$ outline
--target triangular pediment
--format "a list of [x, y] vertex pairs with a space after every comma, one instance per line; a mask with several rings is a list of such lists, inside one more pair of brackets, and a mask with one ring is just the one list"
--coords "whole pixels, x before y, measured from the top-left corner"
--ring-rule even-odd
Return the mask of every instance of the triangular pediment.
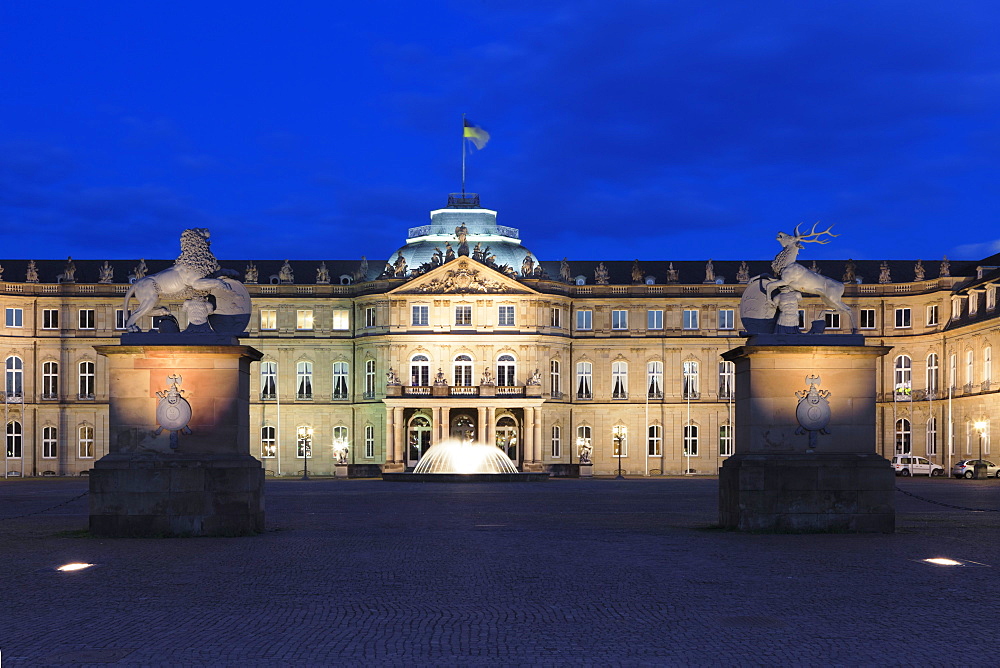
[[501, 272], [467, 257], [462, 256], [444, 264], [392, 290], [391, 294], [538, 294], [534, 291]]

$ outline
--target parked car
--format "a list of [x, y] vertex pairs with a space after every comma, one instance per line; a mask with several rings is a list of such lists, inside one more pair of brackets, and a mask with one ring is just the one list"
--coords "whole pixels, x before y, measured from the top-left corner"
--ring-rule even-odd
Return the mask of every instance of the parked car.
[[923, 457], [908, 455], [895, 455], [892, 460], [892, 466], [897, 476], [925, 475], [934, 476], [940, 476], [944, 475], [945, 470], [943, 466], [931, 462], [927, 459]]
[[994, 476], [1000, 478], [1000, 466], [988, 460], [982, 460], [970, 459], [960, 461], [955, 464], [952, 469], [952, 475], [957, 478], [963, 478], [970, 479], [974, 477], [974, 468], [977, 463], [982, 461], [986, 466], [986, 473], [987, 477]]

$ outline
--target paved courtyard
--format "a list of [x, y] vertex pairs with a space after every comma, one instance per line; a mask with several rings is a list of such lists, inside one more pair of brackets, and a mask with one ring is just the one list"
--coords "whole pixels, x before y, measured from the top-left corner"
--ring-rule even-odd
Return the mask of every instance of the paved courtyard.
[[[894, 535], [749, 535], [718, 531], [715, 478], [648, 480], [558, 480], [500, 485], [395, 484], [364, 480], [267, 481], [267, 533], [247, 538], [105, 540], [86, 537], [87, 498], [52, 507], [86, 491], [86, 480], [0, 480], [0, 550], [4, 557], [0, 610], [2, 666], [47, 665], [524, 665], [997, 665], [1000, 610], [1000, 512], [969, 512], [897, 494], [898, 532]], [[959, 507], [1000, 508], [1000, 481], [898, 480], [901, 489]], [[918, 560], [944, 556], [970, 563], [965, 567], [933, 567]], [[93, 569], [60, 574], [51, 568], [70, 561], [92, 562]]]

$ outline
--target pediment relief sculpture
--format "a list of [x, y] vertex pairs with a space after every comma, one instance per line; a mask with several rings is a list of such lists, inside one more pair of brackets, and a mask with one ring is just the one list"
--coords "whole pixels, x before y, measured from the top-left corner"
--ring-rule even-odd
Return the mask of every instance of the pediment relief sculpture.
[[482, 271], [473, 267], [468, 262], [464, 262], [452, 269], [441, 269], [441, 273], [411, 288], [406, 292], [433, 293], [516, 293], [525, 292], [489, 275], [493, 272]]

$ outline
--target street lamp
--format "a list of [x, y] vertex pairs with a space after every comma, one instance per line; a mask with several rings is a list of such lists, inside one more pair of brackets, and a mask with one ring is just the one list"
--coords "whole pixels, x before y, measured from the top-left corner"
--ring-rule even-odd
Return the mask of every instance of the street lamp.
[[974, 479], [983, 479], [987, 477], [987, 468], [983, 460], [983, 443], [989, 423], [983, 419], [974, 423], [974, 427], [979, 433], [979, 457], [974, 466]]
[[313, 428], [306, 426], [300, 426], [297, 431], [298, 445], [299, 450], [302, 452], [304, 464], [304, 472], [302, 480], [309, 480], [308, 473], [308, 461], [311, 455], [311, 443], [313, 435]]
[[626, 429], [623, 425], [615, 425], [613, 428], [613, 437], [618, 459], [618, 467], [616, 479], [623, 479], [621, 463], [623, 446], [623, 442], [625, 437]]

